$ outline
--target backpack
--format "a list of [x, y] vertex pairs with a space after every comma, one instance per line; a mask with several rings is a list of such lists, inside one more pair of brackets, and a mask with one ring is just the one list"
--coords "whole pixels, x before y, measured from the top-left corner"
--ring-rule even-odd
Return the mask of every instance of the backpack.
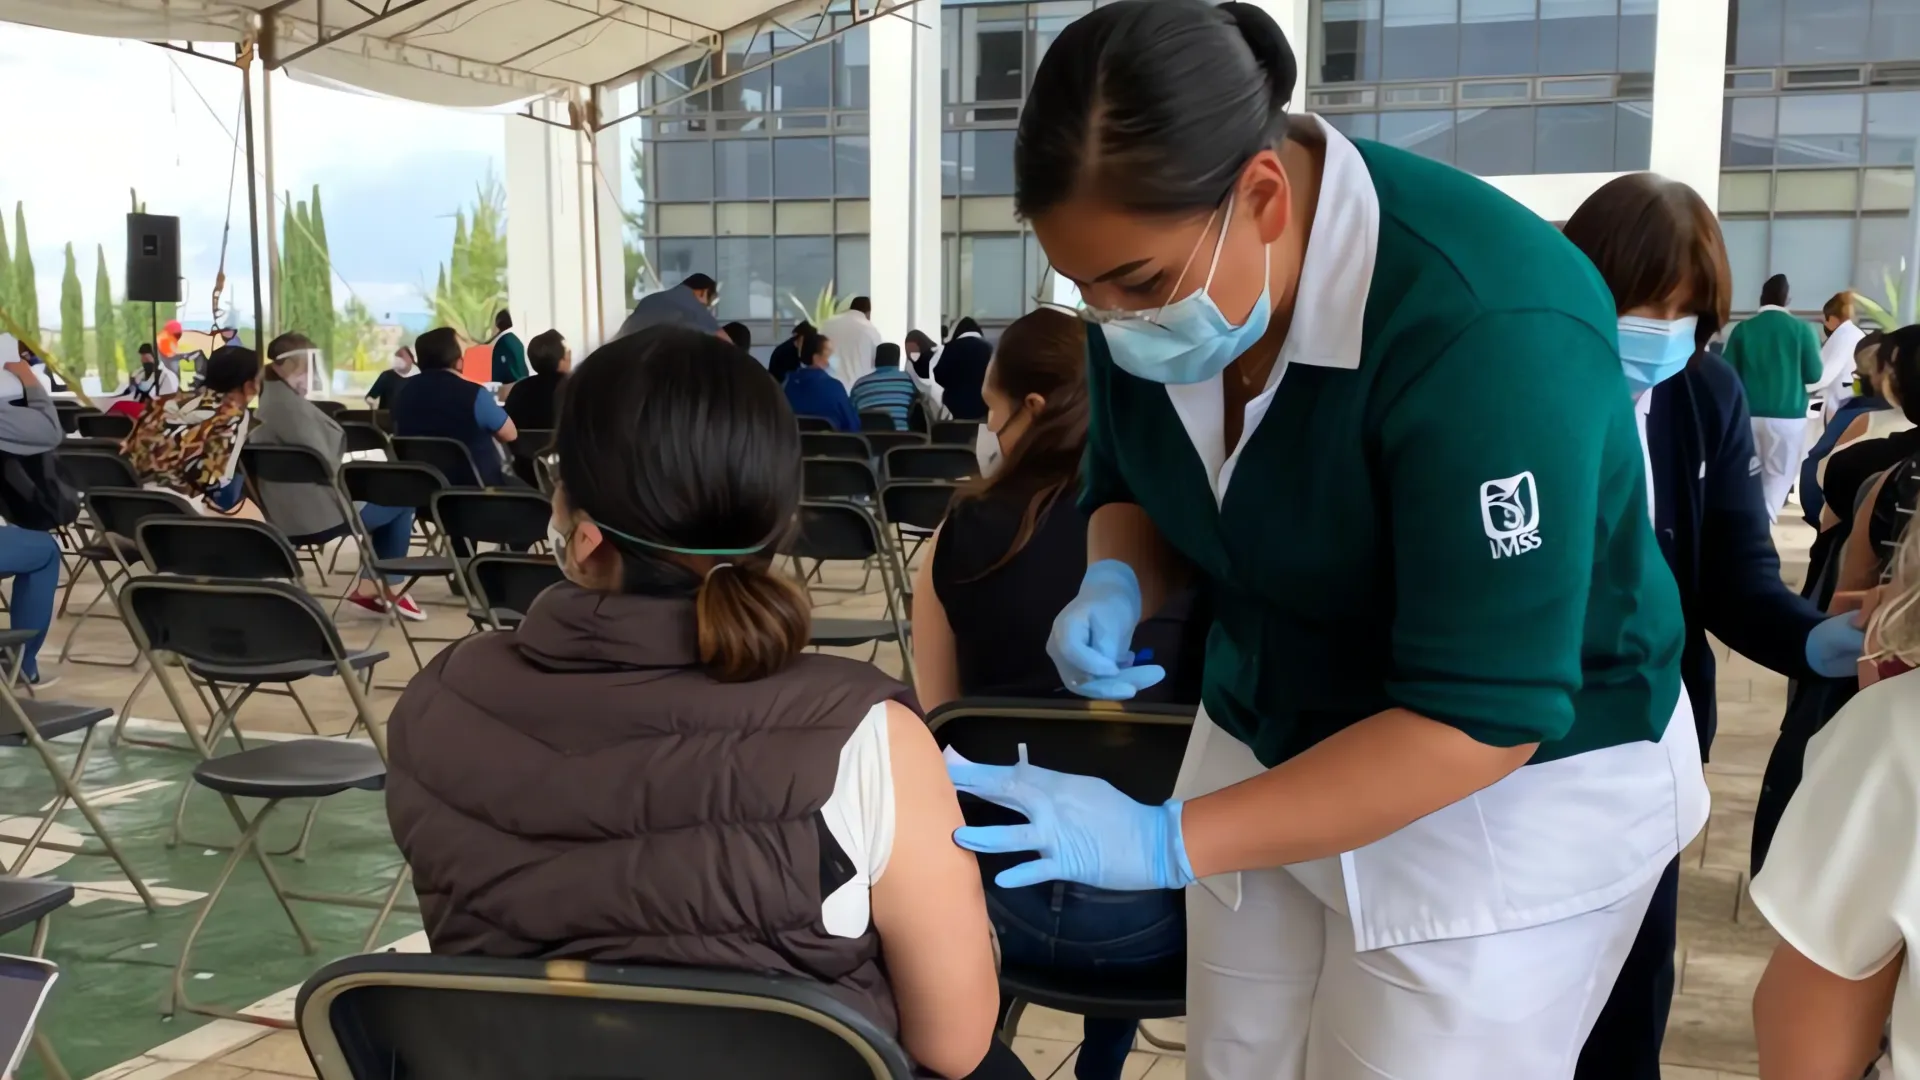
[[30, 455], [17, 455], [0, 451], [0, 514], [10, 524], [30, 530], [46, 532], [72, 524], [78, 519], [80, 508], [79, 496], [56, 453], [51, 451]]

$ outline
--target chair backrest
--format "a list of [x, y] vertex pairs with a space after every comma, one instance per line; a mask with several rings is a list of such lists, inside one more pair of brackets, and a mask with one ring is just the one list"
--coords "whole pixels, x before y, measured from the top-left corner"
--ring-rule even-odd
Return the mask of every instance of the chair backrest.
[[404, 462], [415, 462], [436, 467], [452, 487], [480, 487], [479, 474], [466, 445], [452, 438], [421, 436], [395, 436], [390, 439], [396, 458]]
[[59, 461], [76, 487], [83, 493], [99, 487], [124, 488], [139, 488], [138, 474], [130, 462], [117, 452], [101, 449], [72, 447], [70, 440], [58, 449]]
[[554, 430], [550, 428], [523, 428], [518, 430], [516, 440], [509, 445], [509, 449], [516, 457], [533, 458], [548, 452], [551, 448], [553, 443]]
[[75, 429], [81, 437], [122, 440], [133, 431], [134, 419], [123, 414], [96, 413], [96, 414], [78, 413], [75, 419]]
[[[1026, 745], [1029, 763], [1050, 769], [1105, 778], [1130, 798], [1156, 805], [1171, 797], [1195, 716], [1194, 706], [1152, 705], [1134, 703], [976, 698], [953, 701], [933, 711], [927, 721], [940, 748], [951, 746], [972, 762], [1014, 765], [1021, 745]], [[967, 796], [961, 802], [968, 821], [982, 825], [1024, 821], [1015, 813]]]
[[468, 562], [468, 574], [483, 609], [499, 609], [524, 616], [540, 592], [564, 579], [564, 575], [552, 557], [505, 552], [485, 552], [476, 555]]
[[249, 478], [256, 482], [332, 487], [334, 483], [335, 464], [310, 447], [259, 443], [247, 443], [242, 449], [242, 464]]
[[894, 448], [902, 446], [924, 446], [928, 444], [927, 436], [919, 433], [894, 431], [864, 433], [864, 437], [868, 443], [874, 455], [884, 460], [887, 453]]
[[807, 432], [803, 430], [801, 437], [803, 457], [829, 457], [846, 458], [865, 461], [871, 458], [872, 452], [865, 438], [860, 435], [834, 432]]
[[268, 524], [250, 520], [197, 516], [193, 517], [148, 517], [137, 526], [136, 538], [143, 562], [151, 572], [194, 577], [219, 577], [299, 581], [303, 575], [287, 537]]
[[78, 420], [81, 415], [98, 415], [101, 411], [83, 405], [76, 401], [68, 399], [54, 399], [56, 414], [64, 434], [71, 435], [78, 431]]
[[799, 507], [797, 528], [793, 530], [783, 550], [785, 554], [822, 561], [860, 561], [878, 555], [882, 549], [877, 527], [871, 516], [862, 509], [849, 503], [803, 501]]
[[100, 451], [119, 456], [124, 439], [101, 437], [89, 437], [74, 435], [65, 438], [56, 449], [59, 452], [77, 450]]
[[803, 459], [803, 497], [810, 500], [849, 499], [871, 499], [877, 495], [878, 484], [872, 468], [865, 460], [820, 457]]
[[981, 424], [978, 420], [945, 420], [935, 422], [932, 426], [930, 441], [939, 445], [974, 446]]
[[422, 513], [430, 510], [434, 494], [449, 487], [444, 475], [433, 466], [412, 462], [349, 461], [342, 464], [338, 476], [350, 500], [383, 506], [406, 508]]
[[394, 451], [386, 433], [371, 422], [359, 422], [342, 419], [340, 423], [343, 433], [343, 451], [347, 453], [381, 452], [392, 458]]
[[822, 417], [806, 415], [798, 415], [796, 419], [799, 429], [802, 433], [817, 432], [831, 433], [835, 430], [830, 420]]
[[899, 446], [888, 450], [884, 458], [884, 474], [889, 481], [897, 479], [931, 479], [956, 481], [974, 478], [980, 471], [977, 457], [973, 448], [948, 445], [930, 445], [926, 446]]
[[287, 582], [218, 577], [189, 578], [160, 575], [133, 579], [123, 585], [119, 599], [122, 614], [143, 651], [161, 650], [201, 663], [231, 665], [318, 662], [338, 663], [347, 655], [336, 628], [312, 596], [297, 585]]
[[952, 499], [958, 490], [958, 485], [950, 481], [932, 480], [891, 481], [882, 489], [881, 496], [884, 517], [889, 523], [929, 530], [937, 528], [945, 519]]
[[335, 420], [343, 425], [350, 422], [371, 424], [375, 423], [375, 410], [368, 408], [344, 408], [334, 416]]
[[328, 399], [310, 399], [313, 405], [328, 416], [337, 420], [348, 408], [347, 404], [341, 401]]
[[547, 498], [528, 491], [449, 489], [434, 494], [431, 499], [432, 516], [441, 531], [450, 538], [476, 543], [500, 544], [518, 548], [525, 548], [545, 539], [548, 526], [552, 518], [552, 506]]
[[85, 492], [87, 508], [100, 527], [110, 534], [131, 539], [136, 538], [140, 523], [152, 517], [198, 517], [197, 512], [180, 496], [174, 493], [137, 488], [96, 487]]
[[869, 409], [859, 411], [859, 419], [862, 432], [892, 432], [896, 431], [892, 413], [886, 410], [878, 409]]
[[645, 1076], [652, 1080], [779, 1077], [783, 1080], [908, 1080], [914, 1074], [905, 1053], [870, 1020], [811, 981], [682, 967], [611, 966], [575, 961], [506, 960], [424, 954], [381, 953], [336, 960], [311, 976], [301, 988], [295, 1011], [303, 1039], [320, 1067], [320, 1080], [442, 1080], [575, 1080], [582, 1077]]

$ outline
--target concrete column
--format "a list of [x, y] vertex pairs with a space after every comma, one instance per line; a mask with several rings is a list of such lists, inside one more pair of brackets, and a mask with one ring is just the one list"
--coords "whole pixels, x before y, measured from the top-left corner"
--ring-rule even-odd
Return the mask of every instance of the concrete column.
[[940, 10], [936, 0], [902, 5], [869, 24], [870, 256], [869, 286], [874, 320], [887, 340], [897, 342], [913, 327], [935, 334], [942, 321], [940, 147], [942, 124], [940, 69]]
[[557, 329], [576, 346], [576, 356], [598, 341], [597, 274], [592, 266], [591, 195], [584, 182], [586, 137], [576, 131], [520, 116], [506, 117], [505, 141], [509, 304], [523, 340], [549, 328]]
[[1729, 0], [1661, 0], [1657, 9], [1650, 170], [1691, 185], [1710, 206], [1717, 210], [1725, 87], [1725, 44], [1728, 30]]
[[[627, 173], [627, 150], [617, 126], [594, 133], [591, 140], [592, 161], [584, 172], [586, 182], [592, 186], [591, 205], [595, 218], [588, 224], [593, 232], [588, 243], [597, 235], [597, 248], [585, 252], [590, 267], [597, 261], [594, 274], [596, 319], [588, 329], [587, 342], [590, 348], [604, 342], [617, 330], [635, 303], [626, 288], [624, 254], [625, 227], [622, 215], [626, 186], [635, 182]], [[584, 358], [585, 352], [575, 345], [576, 358]]]

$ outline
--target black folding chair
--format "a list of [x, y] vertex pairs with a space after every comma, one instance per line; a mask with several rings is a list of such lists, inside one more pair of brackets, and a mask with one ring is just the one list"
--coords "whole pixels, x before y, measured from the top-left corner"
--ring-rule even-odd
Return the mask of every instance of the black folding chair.
[[944, 520], [959, 485], [951, 481], [937, 480], [900, 480], [888, 483], [881, 491], [882, 520], [892, 528], [894, 541], [898, 544], [903, 567], [911, 563], [920, 549]]
[[[51, 915], [71, 902], [75, 892], [71, 885], [54, 881], [0, 876], [0, 937], [32, 925], [33, 929], [30, 956], [44, 958], [50, 929]], [[42, 1032], [34, 1031], [31, 1038], [31, 1043], [49, 1080], [71, 1080], [48, 1039]]]
[[872, 468], [866, 461], [846, 458], [810, 457], [803, 460], [803, 497], [810, 500], [851, 500], [872, 504], [879, 494], [879, 486]]
[[893, 570], [878, 523], [868, 510], [847, 502], [801, 502], [797, 523], [782, 552], [797, 559], [811, 559], [818, 563], [835, 561], [878, 562], [888, 617], [884, 619], [814, 619], [810, 641], [815, 646], [852, 647], [872, 643], [876, 656], [880, 642], [892, 641], [898, 645], [909, 683], [913, 670], [905, 615], [900, 611], [892, 578]]
[[975, 420], [942, 420], [933, 423], [929, 441], [935, 445], [951, 445], [971, 448], [976, 442], [982, 422]]
[[[348, 517], [358, 517], [352, 506], [341, 499], [335, 481], [336, 463], [307, 446], [256, 443], [242, 448], [242, 466], [250, 481], [256, 484], [271, 483], [278, 485], [308, 487], [333, 501], [341, 516], [341, 533], [337, 538], [294, 544], [294, 550], [309, 560], [315, 569], [323, 588], [328, 588], [327, 570], [320, 558], [331, 544], [353, 535]], [[274, 575], [231, 574], [225, 576], [270, 576]], [[218, 577], [218, 570], [211, 570], [210, 574]]]
[[467, 562], [467, 572], [477, 608], [485, 613], [487, 624], [491, 629], [511, 629], [519, 624], [541, 592], [564, 579], [564, 574], [551, 556], [531, 555], [508, 552], [482, 552]]
[[85, 437], [74, 435], [65, 437], [55, 451], [62, 455], [79, 450], [101, 452], [120, 457], [124, 439], [100, 437]]
[[[186, 986], [195, 944], [240, 862], [254, 856], [307, 954], [314, 951], [313, 941], [290, 902], [297, 900], [375, 909], [378, 913], [361, 946], [370, 950], [410, 877], [404, 865], [383, 897], [305, 892], [287, 889], [259, 840], [263, 826], [283, 800], [299, 798], [323, 798], [352, 789], [382, 791], [386, 774], [386, 740], [334, 625], [309, 594], [289, 583], [218, 578], [182, 579], [156, 575], [130, 582], [120, 595], [121, 609], [144, 654], [169, 653], [189, 664], [206, 667], [329, 666], [347, 690], [356, 712], [354, 728], [366, 728], [372, 745], [341, 739], [305, 739], [273, 743], [216, 758], [190, 725], [187, 732], [204, 758], [193, 770], [194, 783], [220, 794], [241, 834], [194, 920], [175, 968], [165, 1016], [181, 1011], [288, 1028], [293, 1026], [190, 1000]], [[187, 706], [163, 664], [154, 663], [157, 678], [176, 711], [184, 718]], [[250, 820], [238, 802], [241, 797], [265, 800]]]
[[[447, 579], [462, 601], [466, 602], [458, 565], [451, 556], [439, 554], [443, 541], [431, 521], [433, 497], [450, 486], [442, 472], [432, 466], [415, 462], [348, 461], [336, 473], [338, 486], [348, 501], [413, 509], [417, 525], [427, 534], [429, 554], [381, 559], [373, 550], [371, 538], [356, 512], [350, 517], [365, 574], [376, 584], [391, 622], [399, 628], [418, 667], [424, 665], [417, 648], [417, 642], [445, 642], [458, 639], [417, 637], [409, 630], [397, 606], [397, 598], [409, 592], [420, 580], [430, 577]], [[396, 591], [389, 581], [389, 576], [405, 578], [405, 583]], [[365, 648], [372, 651], [381, 631], [377, 629]], [[344, 595], [333, 611], [338, 612]]]
[[822, 417], [806, 415], [800, 415], [795, 418], [801, 433], [820, 432], [830, 433], [835, 431], [831, 421]]
[[[363, 454], [378, 453], [386, 460], [393, 460], [395, 456], [389, 438], [385, 432], [370, 422], [360, 422], [343, 419], [339, 422], [343, 432], [343, 454]], [[342, 413], [343, 418], [348, 414]]]
[[[481, 544], [489, 544], [521, 553], [545, 541], [553, 513], [549, 499], [530, 491], [451, 489], [435, 493], [431, 500], [432, 520], [458, 560], [471, 559]], [[477, 629], [489, 625], [488, 607], [479, 601], [468, 580], [463, 593], [468, 601], [469, 615]]]
[[972, 448], [936, 444], [923, 446], [900, 446], [889, 450], [884, 459], [883, 475], [889, 481], [908, 479], [959, 481], [976, 477], [980, 472], [977, 456]]
[[[59, 661], [128, 667], [138, 662], [138, 655], [127, 661], [100, 660], [72, 656], [72, 648], [79, 632], [103, 598], [107, 601], [109, 612], [117, 611], [116, 586], [130, 579], [139, 556], [134, 539], [140, 522], [155, 516], [194, 517], [200, 516], [186, 500], [175, 493], [134, 487], [99, 486], [82, 489], [84, 509], [90, 521], [94, 540], [74, 553], [80, 561], [92, 567], [103, 588], [83, 608], [63, 642]], [[60, 604], [59, 613], [65, 613], [78, 577], [72, 574]]]
[[[1024, 744], [1029, 763], [1054, 770], [1104, 778], [1133, 799], [1156, 805], [1171, 797], [1193, 723], [1194, 707], [1057, 700], [961, 699], [936, 709], [927, 719], [938, 746], [952, 747], [972, 762], [1014, 765]], [[1160, 968], [1129, 974], [1073, 972], [1003, 962], [1000, 974], [1003, 1036], [1011, 1038], [1028, 1003], [1084, 1016], [1140, 1020], [1185, 1016], [1185, 957]], [[969, 825], [1019, 824], [1027, 819], [1013, 811], [963, 794], [962, 811]], [[981, 871], [986, 880], [1025, 857], [982, 856]], [[1149, 1042], [1162, 1049], [1184, 1050], [1184, 1046], [1158, 1040], [1142, 1028]]]
[[337, 400], [316, 398], [310, 400], [314, 406], [331, 418], [338, 420], [348, 408], [347, 403]]
[[895, 432], [896, 428], [891, 412], [883, 409], [860, 410], [859, 415], [861, 431], [865, 433], [878, 432]]
[[78, 413], [75, 418], [75, 430], [80, 437], [123, 440], [133, 431], [134, 419], [123, 414], [113, 413]]
[[554, 430], [549, 428], [543, 429], [519, 428], [516, 440], [508, 445], [514, 473], [524, 482], [537, 490], [545, 490], [540, 481], [539, 467], [541, 458], [549, 453], [553, 445]]
[[371, 424], [381, 431], [390, 433], [392, 429], [391, 419], [389, 411], [360, 408], [349, 408], [341, 411], [335, 420], [343, 425], [350, 422]]
[[410, 436], [393, 436], [390, 441], [398, 461], [429, 465], [439, 470], [451, 487], [475, 488], [482, 486], [478, 469], [466, 445], [455, 439], [438, 437]]
[[[59, 467], [81, 495], [95, 488], [139, 488], [140, 483], [137, 471], [120, 452], [118, 440], [67, 438], [56, 451]], [[68, 574], [68, 587], [63, 592], [60, 610], [64, 615], [67, 600], [84, 561], [81, 549], [104, 541], [94, 535], [84, 514], [72, 527], [56, 530], [56, 536], [61, 541]], [[95, 556], [107, 554], [96, 550]]]
[[99, 415], [101, 410], [83, 405], [76, 400], [55, 398], [54, 403], [56, 414], [64, 434], [69, 435], [77, 434], [78, 429], [78, 420], [81, 415]]
[[863, 435], [876, 458], [884, 459], [889, 451], [896, 447], [905, 446], [925, 446], [929, 443], [925, 434], [889, 430], [882, 432], [868, 432]]
[[865, 1016], [811, 980], [685, 967], [614, 966], [582, 962], [387, 953], [337, 960], [318, 971], [302, 986], [296, 1006], [299, 1028], [321, 1080], [575, 1080], [582, 1077], [645, 1076], [652, 1080], [908, 1080], [916, 1074], [902, 1049]]
[[811, 432], [803, 431], [801, 437], [803, 457], [833, 457], [864, 461], [871, 460], [872, 452], [866, 439], [862, 435], [831, 432]]

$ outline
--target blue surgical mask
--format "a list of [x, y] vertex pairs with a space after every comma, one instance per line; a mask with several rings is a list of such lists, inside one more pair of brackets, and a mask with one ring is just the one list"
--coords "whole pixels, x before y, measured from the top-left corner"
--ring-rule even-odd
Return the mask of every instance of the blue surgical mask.
[[1681, 371], [1695, 351], [1696, 315], [1674, 320], [1661, 320], [1622, 315], [1618, 321], [1618, 341], [1625, 374], [1634, 393], [1644, 392]]
[[[1223, 223], [1204, 284], [1196, 291], [1151, 313], [1086, 311], [1089, 321], [1099, 324], [1115, 365], [1136, 377], [1164, 384], [1193, 384], [1215, 377], [1258, 340], [1268, 328], [1270, 316], [1270, 264], [1263, 258], [1265, 276], [1261, 293], [1244, 322], [1238, 328], [1229, 323], [1209, 294], [1232, 219], [1233, 200], [1230, 196], [1225, 206]], [[1177, 295], [1186, 275], [1185, 267], [1172, 292]]]

